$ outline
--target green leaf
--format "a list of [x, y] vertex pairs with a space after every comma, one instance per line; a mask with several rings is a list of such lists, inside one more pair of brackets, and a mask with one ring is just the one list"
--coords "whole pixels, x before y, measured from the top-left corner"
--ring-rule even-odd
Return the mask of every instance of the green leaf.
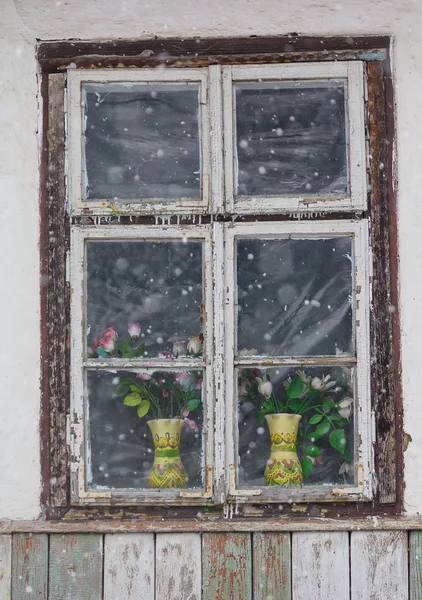
[[258, 410], [256, 418], [257, 424], [263, 424], [265, 421], [265, 414], [263, 410]]
[[333, 405], [333, 401], [331, 398], [325, 397], [322, 402], [322, 404], [324, 412], [328, 412], [332, 409]]
[[295, 399], [300, 397], [303, 393], [305, 388], [304, 384], [301, 379], [300, 376], [296, 376], [290, 383], [287, 388], [286, 391], [287, 395], [289, 399]]
[[119, 349], [122, 354], [130, 351], [131, 346], [129, 342], [130, 341], [124, 340], [119, 344]]
[[145, 344], [142, 344], [142, 345], [135, 349], [135, 357], [137, 357], [137, 358], [144, 355], [145, 349]]
[[128, 406], [138, 406], [142, 401], [142, 399], [139, 393], [130, 393], [132, 394], [128, 394], [124, 400], [124, 404]]
[[289, 411], [293, 414], [297, 414], [297, 412], [302, 404], [302, 400], [294, 400], [289, 403]]
[[141, 400], [141, 401], [137, 408], [137, 413], [139, 418], [141, 418], [145, 416], [148, 412], [150, 407], [150, 402], [147, 400]]
[[266, 400], [262, 403], [262, 409], [265, 415], [266, 414], [272, 414], [276, 412], [274, 401], [271, 398]]
[[314, 438], [319, 438], [326, 434], [330, 429], [331, 427], [329, 422], [325, 421], [318, 425], [314, 433]]
[[186, 403], [185, 408], [186, 410], [191, 411], [195, 410], [199, 406], [200, 402], [200, 399], [191, 399]]
[[129, 359], [134, 358], [134, 355], [130, 350], [122, 353], [122, 358], [126, 358]]
[[126, 383], [123, 383], [121, 382], [118, 387], [115, 393], [115, 396], [119, 397], [120, 396], [126, 395], [129, 391], [130, 390], [130, 386]]
[[97, 353], [99, 358], [109, 358], [109, 356], [107, 352], [101, 347], [103, 346], [98, 346], [97, 349]]
[[305, 451], [308, 456], [314, 457], [318, 457], [321, 455], [320, 451], [318, 447], [314, 445], [310, 445], [305, 448]]
[[307, 479], [310, 474], [312, 470], [312, 466], [313, 466], [312, 462], [309, 458], [305, 457], [302, 461], [302, 466], [304, 479]]
[[309, 420], [309, 424], [316, 424], [320, 422], [322, 420], [323, 416], [324, 415], [315, 414], [317, 415], [313, 415]]
[[341, 415], [337, 414], [334, 414], [329, 417], [334, 421], [341, 421], [342, 419]]
[[346, 440], [344, 432], [342, 429], [331, 430], [329, 437], [329, 442], [332, 447], [343, 455], [346, 450]]
[[130, 390], [133, 392], [135, 392], [141, 394], [142, 392], [142, 388], [139, 386], [135, 384], [131, 384], [130, 386]]

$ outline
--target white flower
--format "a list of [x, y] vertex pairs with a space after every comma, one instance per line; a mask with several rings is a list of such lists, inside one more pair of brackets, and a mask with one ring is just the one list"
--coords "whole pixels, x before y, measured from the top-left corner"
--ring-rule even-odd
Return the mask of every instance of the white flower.
[[261, 378], [257, 378], [255, 379], [259, 382], [258, 389], [259, 393], [268, 398], [271, 396], [273, 387], [271, 382], [266, 380], [262, 380]]
[[348, 473], [353, 471], [353, 466], [351, 463], [343, 462], [339, 470], [339, 474], [348, 474]]
[[198, 354], [202, 349], [202, 340], [198, 337], [192, 337], [191, 339], [190, 337], [187, 346], [188, 353], [189, 352], [193, 354]]
[[128, 332], [130, 336], [134, 338], [138, 338], [139, 337], [141, 332], [141, 328], [140, 324], [136, 323], [132, 323], [134, 324], [128, 324]]
[[173, 343], [173, 345], [172, 352], [174, 356], [178, 357], [186, 354], [186, 343], [183, 341], [177, 341]]
[[311, 382], [312, 388], [319, 391], [324, 389], [325, 386], [324, 381], [317, 377], [314, 377]]
[[351, 398], [344, 398], [337, 406], [338, 408], [338, 412], [342, 418], [348, 419], [352, 411], [353, 399]]
[[250, 356], [254, 356], [258, 355], [258, 353], [257, 349], [251, 348], [253, 349], [243, 349], [239, 351], [238, 355], [241, 356], [245, 357]]

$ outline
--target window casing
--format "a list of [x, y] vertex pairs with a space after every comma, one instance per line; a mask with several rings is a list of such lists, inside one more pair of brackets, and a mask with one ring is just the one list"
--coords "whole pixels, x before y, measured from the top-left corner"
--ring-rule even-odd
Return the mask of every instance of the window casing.
[[[348, 174], [350, 186], [342, 198], [335, 197], [326, 198], [320, 193], [307, 193], [296, 195], [283, 193], [265, 195], [269, 202], [262, 208], [263, 195], [252, 192], [245, 199], [244, 194], [234, 194], [233, 209], [229, 209], [230, 188], [226, 189], [229, 177], [228, 172], [227, 161], [232, 162], [238, 148], [227, 149], [228, 132], [233, 133], [233, 115], [229, 118], [222, 106], [233, 100], [228, 97], [227, 91], [231, 86], [227, 84], [230, 71], [243, 70], [237, 81], [243, 85], [254, 84], [254, 75], [248, 78], [244, 72], [260, 68], [266, 74], [267, 66], [248, 65], [225, 67], [213, 66], [196, 69], [145, 69], [132, 69], [82, 70], [69, 68], [67, 82], [68, 105], [67, 158], [68, 199], [72, 234], [71, 272], [72, 283], [71, 298], [72, 312], [83, 316], [86, 309], [79, 294], [74, 294], [79, 285], [74, 276], [80, 271], [80, 266], [72, 253], [76, 248], [85, 263], [83, 246], [88, 242], [95, 241], [98, 233], [98, 240], [115, 237], [116, 242], [126, 239], [125, 229], [138, 229], [138, 233], [134, 235], [133, 242], [144, 240], [144, 231], [148, 230], [152, 237], [155, 226], [157, 230], [157, 239], [165, 241], [166, 231], [172, 231], [177, 239], [177, 231], [198, 229], [198, 225], [206, 230], [211, 238], [211, 252], [212, 268], [217, 275], [224, 273], [224, 277], [211, 277], [213, 291], [211, 300], [213, 304], [211, 319], [206, 323], [213, 329], [212, 342], [207, 339], [206, 343], [212, 343], [212, 351], [205, 360], [211, 357], [213, 362], [212, 375], [214, 379], [212, 392], [207, 389], [207, 401], [211, 400], [215, 403], [210, 414], [214, 419], [217, 433], [207, 437], [206, 446], [210, 462], [206, 480], [212, 484], [212, 498], [210, 498], [210, 487], [206, 486], [200, 490], [181, 490], [171, 498], [161, 496], [164, 504], [178, 503], [185, 504], [215, 503], [220, 504], [227, 502], [246, 503], [264, 503], [263, 509], [266, 513], [272, 501], [276, 509], [282, 503], [288, 512], [291, 504], [302, 500], [306, 502], [325, 501], [330, 502], [367, 499], [373, 492], [369, 480], [372, 473], [372, 445], [375, 439], [369, 430], [367, 415], [371, 413], [369, 386], [369, 362], [363, 377], [361, 373], [356, 379], [360, 388], [354, 413], [360, 422], [353, 425], [363, 430], [364, 442], [357, 454], [365, 468], [368, 457], [370, 466], [366, 480], [361, 478], [361, 470], [356, 477], [357, 486], [343, 486], [323, 486], [323, 491], [327, 491], [326, 497], [322, 497], [308, 485], [295, 489], [291, 488], [285, 489], [275, 488], [273, 498], [269, 497], [274, 492], [265, 486], [245, 486], [239, 479], [239, 472], [231, 459], [236, 457], [236, 431], [230, 431], [230, 418], [233, 425], [236, 421], [235, 400], [231, 398], [233, 411], [226, 402], [227, 391], [224, 387], [236, 386], [238, 382], [226, 373], [226, 363], [231, 342], [229, 337], [236, 338], [234, 330], [227, 335], [227, 320], [221, 318], [221, 314], [229, 314], [228, 319], [233, 308], [228, 305], [228, 296], [235, 293], [235, 280], [227, 277], [231, 262], [226, 260], [229, 252], [227, 245], [229, 239], [229, 245], [237, 239], [253, 239], [252, 230], [256, 228], [254, 235], [263, 239], [286, 240], [293, 238], [300, 246], [301, 240], [320, 239], [333, 235], [333, 239], [342, 238], [342, 232], [348, 238], [353, 239], [352, 245], [358, 248], [358, 255], [366, 243], [369, 250], [372, 239], [367, 236], [369, 212], [365, 212], [366, 192], [360, 197], [365, 201], [359, 205], [359, 196], [356, 192], [359, 188], [359, 181], [356, 177], [356, 171], [360, 173], [360, 181], [365, 183], [367, 167], [371, 167], [371, 181], [375, 202], [378, 203], [378, 189], [374, 184], [379, 172], [377, 166], [373, 164], [375, 138], [370, 137], [371, 151], [371, 161], [366, 166], [364, 161], [355, 162], [355, 187], [352, 181], [353, 175], [350, 165]], [[78, 83], [72, 87], [72, 79], [90, 82], [114, 82], [117, 73], [117, 80], [129, 82], [136, 81], [140, 74], [140, 83], [149, 80], [149, 74], [155, 72], [159, 81], [167, 80], [167, 73], [174, 72], [180, 75], [188, 71], [195, 72], [192, 80], [194, 84], [204, 80], [196, 74], [206, 72], [206, 106], [200, 109], [207, 111], [209, 117], [208, 138], [209, 160], [208, 175], [203, 168], [201, 187], [208, 195], [206, 206], [203, 200], [205, 196], [202, 192], [200, 198], [176, 198], [174, 204], [167, 197], [164, 202], [149, 202], [146, 198], [139, 202], [132, 198], [133, 202], [124, 202], [120, 196], [118, 200], [104, 198], [95, 206], [90, 197], [85, 203], [80, 193], [79, 201], [75, 202], [78, 194], [73, 191], [78, 185], [77, 176], [82, 182], [82, 169], [78, 170], [78, 161], [74, 160], [76, 137], [72, 145], [72, 126], [79, 117], [74, 115], [82, 108], [74, 105], [72, 97], [78, 96]], [[74, 387], [79, 378], [73, 367], [76, 363], [79, 369], [89, 369], [93, 360], [97, 361], [94, 368], [99, 373], [103, 367], [105, 372], [110, 365], [100, 366], [105, 362], [98, 359], [88, 359], [82, 355], [79, 364], [75, 360], [75, 349], [80, 343], [80, 348], [87, 344], [85, 337], [85, 324], [80, 328], [72, 316], [72, 371], [71, 375], [72, 391], [72, 400], [70, 414], [69, 440], [72, 446], [69, 463], [74, 473], [73, 480], [72, 503], [76, 506], [82, 504], [135, 504], [139, 502], [161, 503], [153, 498], [149, 502], [147, 497], [151, 490], [138, 489], [127, 494], [118, 494], [117, 490], [95, 489], [86, 486], [85, 475], [84, 438], [81, 451], [75, 451], [77, 446], [76, 435], [84, 435], [83, 426], [77, 414], [73, 412], [74, 400]], [[369, 335], [354, 338], [365, 343], [361, 348], [357, 343], [354, 349], [357, 357], [345, 356], [338, 353], [335, 358], [329, 353], [327, 357], [321, 353], [314, 355], [268, 356], [259, 356], [257, 362], [261, 364], [267, 362], [271, 363], [271, 367], [287, 366], [296, 367], [298, 363], [309, 369], [313, 368], [312, 362], [316, 357], [325, 368], [330, 360], [337, 365], [360, 362], [363, 366], [365, 361], [363, 347], [368, 351], [369, 345]], [[365, 320], [363, 327], [359, 319], [358, 331], [363, 332], [364, 328], [368, 328], [369, 300], [372, 296], [371, 281], [371, 256], [369, 251], [354, 272], [353, 278], [357, 281], [367, 278], [367, 284], [363, 290], [353, 283], [353, 293], [358, 292], [352, 299], [352, 304], [356, 302], [357, 314]], [[322, 57], [322, 63], [293, 65], [289, 64], [268, 65], [269, 75], [267, 81], [273, 82], [272, 69], [291, 71], [295, 67], [304, 74], [300, 83], [314, 81], [320, 77], [325, 80], [331, 78], [326, 74], [330, 67], [326, 60], [327, 56]], [[344, 72], [360, 71], [363, 76], [357, 82], [362, 88], [361, 101], [354, 107], [361, 111], [361, 117], [355, 121], [354, 131], [359, 128], [363, 135], [359, 138], [362, 146], [365, 147], [365, 127], [363, 121], [365, 104], [364, 75], [364, 63], [339, 61]], [[374, 123], [374, 117], [382, 124], [382, 115], [378, 109], [381, 105], [374, 105], [373, 100], [378, 88], [374, 85], [381, 63], [369, 63], [369, 77], [372, 85], [369, 97], [370, 113], [369, 123]], [[56, 111], [54, 103], [50, 106], [49, 129], [60, 134], [59, 116], [60, 104]], [[63, 505], [63, 492], [55, 492], [56, 483], [51, 480], [52, 499], [50, 514], [54, 513], [54, 506]], [[61, 86], [56, 84], [63, 76], [49, 74], [50, 88], [53, 97], [56, 89]], [[255, 358], [236, 357], [236, 367], [249, 366], [254, 362]], [[350, 114], [354, 112], [347, 106], [347, 119], [346, 134], [350, 136], [351, 128]], [[381, 153], [376, 156], [377, 161], [380, 157], [383, 163], [380, 169], [388, 162]], [[349, 138], [347, 161], [352, 161]], [[170, 369], [178, 369], [178, 362], [173, 360]], [[337, 72], [333, 79], [348, 79]], [[135, 365], [127, 360], [124, 368], [129, 369]], [[175, 76], [172, 82], [176, 85], [183, 78]], [[371, 345], [371, 362], [374, 362], [374, 346]], [[342, 512], [342, 505], [336, 505], [333, 511]], [[379, 287], [375, 292], [375, 302], [379, 301]], [[372, 379], [372, 396], [377, 395]], [[54, 166], [54, 156], [50, 154], [50, 164]], [[338, 229], [337, 234], [329, 230], [331, 226]], [[364, 309], [362, 313], [362, 300], [366, 294]], [[372, 212], [373, 224], [379, 225]], [[279, 73], [274, 81], [284, 79]], [[131, 60], [123, 59], [123, 63], [131, 64]], [[50, 179], [53, 189], [55, 182], [51, 175]], [[286, 81], [291, 81], [291, 74], [285, 77]], [[345, 88], [350, 89], [351, 77]], [[374, 264], [379, 265], [379, 253]], [[377, 242], [378, 229], [375, 229], [375, 238]], [[53, 463], [50, 473], [56, 472]], [[82, 303], [79, 309], [75, 305], [79, 304], [79, 297]], [[252, 209], [246, 205], [252, 200]], [[292, 226], [290, 234], [284, 231]], [[54, 407], [55, 398], [50, 395]], [[365, 426], [370, 433], [366, 437]], [[317, 75], [315, 69], [322, 68]], [[126, 73], [130, 74], [130, 79], [126, 79]], [[265, 228], [269, 226], [268, 231], [264, 231], [261, 227]], [[276, 207], [269, 206], [275, 201]], [[79, 468], [74, 467], [79, 460]], [[64, 489], [60, 481], [57, 485]], [[255, 81], [258, 87], [262, 82]], [[309, 222], [311, 213], [314, 218]], [[244, 233], [241, 227], [247, 227]], [[230, 370], [234, 364], [230, 361]], [[362, 390], [366, 386], [366, 395]], [[56, 146], [53, 139], [51, 146]], [[224, 154], [221, 150], [226, 145]], [[202, 166], [205, 164], [201, 155]], [[336, 204], [329, 206], [333, 200]], [[360, 404], [362, 397], [366, 400]], [[243, 58], [238, 62], [246, 62]], [[378, 312], [380, 306], [375, 305]], [[361, 229], [365, 236], [360, 235]], [[351, 102], [349, 97], [346, 104]], [[168, 79], [173, 79], [171, 74]], [[296, 206], [291, 201], [292, 197]], [[80, 61], [76, 59], [78, 66]], [[58, 167], [60, 172], [60, 161]]]

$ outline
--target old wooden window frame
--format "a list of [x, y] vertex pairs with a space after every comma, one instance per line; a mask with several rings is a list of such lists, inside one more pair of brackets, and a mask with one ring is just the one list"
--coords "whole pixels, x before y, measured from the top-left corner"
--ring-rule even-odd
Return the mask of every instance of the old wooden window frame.
[[[353, 505], [343, 509], [340, 504], [326, 505], [323, 514], [372, 514], [378, 505], [384, 513], [398, 511], [401, 504], [401, 438], [393, 432], [399, 430], [401, 405], [398, 382], [399, 354], [397, 342], [398, 313], [389, 309], [396, 306], [396, 274], [394, 197], [392, 190], [393, 125], [388, 55], [389, 38], [354, 38], [352, 52], [348, 47], [348, 39], [333, 39], [293, 38], [259, 40], [240, 40], [230, 45], [230, 51], [214, 56], [208, 49], [220, 47], [224, 40], [216, 41], [208, 47], [195, 40], [185, 42], [186, 56], [179, 57], [180, 40], [147, 43], [156, 49], [171, 48], [174, 56], [164, 60], [168, 66], [210, 66], [210, 72], [221, 68], [215, 63], [230, 64], [301, 61], [360, 60], [365, 62], [368, 75], [368, 111], [366, 124], [369, 134], [371, 198], [368, 212], [372, 225], [372, 246], [374, 250], [374, 289], [371, 318], [371, 352], [375, 358], [371, 376], [372, 396], [377, 437], [375, 453], [378, 483], [374, 505]], [[43, 72], [42, 92], [44, 100], [44, 164], [49, 163], [46, 188], [42, 196], [43, 232], [43, 253], [42, 273], [55, 273], [56, 277], [43, 291], [42, 308], [48, 319], [43, 326], [43, 341], [52, 340], [43, 370], [44, 394], [42, 428], [43, 452], [47, 449], [49, 460], [43, 462], [43, 503], [49, 517], [95, 513], [95, 507], [71, 507], [69, 496], [68, 448], [66, 442], [65, 416], [68, 412], [69, 375], [67, 369], [59, 370], [68, 364], [67, 336], [69, 285], [66, 281], [66, 250], [69, 238], [69, 227], [64, 200], [64, 133], [63, 122], [65, 83], [60, 70], [71, 62], [73, 67], [147, 67], [159, 65], [163, 59], [145, 58], [133, 51], [141, 46], [133, 42], [132, 56], [127, 56], [127, 42], [122, 42], [121, 54], [116, 56], [114, 46], [80, 43], [76, 51], [74, 44], [48, 43], [39, 45], [39, 58]], [[102, 217], [85, 209], [72, 216], [72, 224], [119, 222], [154, 223], [155, 217], [140, 216], [116, 217], [112, 211]], [[222, 500], [222, 481], [216, 469], [215, 501]], [[260, 515], [277, 514], [277, 507], [263, 506]], [[222, 463], [221, 449], [216, 448], [215, 464]], [[308, 503], [303, 510], [306, 514], [317, 514]], [[280, 213], [280, 220], [293, 220], [295, 216]], [[222, 125], [215, 121], [214, 130], [221, 136]], [[379, 275], [387, 272], [392, 274], [385, 283]], [[214, 206], [221, 206], [221, 196], [215, 195]], [[217, 400], [215, 411], [217, 417], [223, 406]], [[387, 346], [377, 346], [377, 339], [386, 340]], [[298, 499], [285, 512], [294, 512]], [[127, 508], [128, 514], [136, 514], [136, 507]], [[223, 356], [217, 352], [216, 360], [222, 364]], [[180, 217], [190, 223], [192, 218], [185, 214]], [[218, 181], [215, 190], [222, 189], [222, 181]], [[351, 209], [349, 218], [359, 211]], [[342, 215], [332, 212], [331, 219]], [[214, 154], [210, 161], [219, 161]], [[217, 298], [223, 290], [216, 289]], [[57, 321], [52, 321], [51, 315], [56, 315]], [[178, 507], [178, 512], [190, 509]], [[384, 317], [387, 325], [380, 325]], [[52, 242], [52, 232], [57, 235]], [[196, 210], [188, 210], [192, 216]], [[326, 46], [319, 52], [321, 44]]]

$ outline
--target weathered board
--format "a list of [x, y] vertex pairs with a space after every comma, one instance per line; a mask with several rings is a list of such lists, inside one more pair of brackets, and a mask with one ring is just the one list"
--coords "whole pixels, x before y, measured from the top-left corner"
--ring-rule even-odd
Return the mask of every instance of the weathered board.
[[410, 579], [409, 583], [410, 595], [410, 600], [420, 600], [422, 597], [422, 532], [418, 531], [410, 532], [409, 543], [409, 575]]
[[255, 533], [253, 536], [253, 596], [254, 600], [291, 600], [291, 546], [289, 534], [275, 533]]
[[154, 600], [154, 587], [155, 547], [153, 534], [135, 534], [106, 534], [104, 542], [104, 600], [116, 600], [116, 589], [119, 595], [119, 600]]
[[14, 534], [12, 541], [12, 599], [27, 598], [41, 600], [47, 600], [48, 596], [48, 535], [44, 534]]
[[186, 600], [201, 600], [201, 539], [199, 534], [171, 534], [158, 534], [156, 538], [156, 561], [155, 574], [157, 599]]
[[203, 534], [202, 555], [203, 589], [203, 600], [213, 600], [217, 599], [226, 600], [252, 600], [252, 571], [251, 548], [251, 536], [247, 533], [211, 534]]
[[0, 600], [10, 600], [11, 596], [11, 535], [0, 535]]
[[98, 534], [76, 534], [66, 535], [52, 534], [50, 538], [49, 579], [49, 600], [102, 600], [102, 552], [103, 536]]
[[406, 531], [398, 532], [353, 532], [351, 539], [351, 600], [378, 600], [383, 599], [408, 600], [408, 535]]
[[[292, 576], [293, 600], [350, 600], [349, 571], [349, 534], [345, 532], [330, 532], [318, 533], [312, 532], [308, 533], [301, 532], [292, 534]], [[368, 600], [364, 594], [359, 600]]]

